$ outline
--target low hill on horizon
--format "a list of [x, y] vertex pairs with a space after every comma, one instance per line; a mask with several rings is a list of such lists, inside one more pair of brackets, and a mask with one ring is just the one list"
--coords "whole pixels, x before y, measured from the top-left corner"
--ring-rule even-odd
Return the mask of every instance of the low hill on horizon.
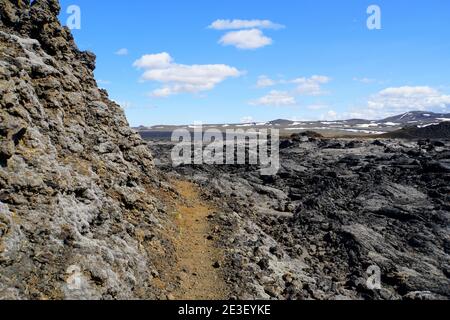
[[397, 131], [389, 133], [381, 136], [384, 137], [390, 138], [413, 139], [450, 139], [450, 122], [444, 122], [435, 125], [431, 125], [420, 128], [416, 126], [406, 127]]
[[[438, 113], [422, 111], [413, 111], [379, 120], [355, 119], [327, 121], [295, 121], [283, 119], [279, 119], [267, 122], [236, 123], [208, 124], [203, 124], [203, 130], [215, 128], [224, 130], [229, 129], [267, 129], [271, 128], [280, 130], [282, 134], [297, 133], [305, 131], [315, 131], [325, 135], [381, 135], [397, 131], [407, 127], [414, 126], [419, 128], [438, 124], [444, 122], [450, 122], [450, 114]], [[196, 126], [185, 124], [187, 125], [157, 125], [149, 127], [143, 126], [135, 128], [144, 137], [164, 136], [165, 137], [170, 136], [170, 133], [177, 129], [181, 129], [194, 130]]]

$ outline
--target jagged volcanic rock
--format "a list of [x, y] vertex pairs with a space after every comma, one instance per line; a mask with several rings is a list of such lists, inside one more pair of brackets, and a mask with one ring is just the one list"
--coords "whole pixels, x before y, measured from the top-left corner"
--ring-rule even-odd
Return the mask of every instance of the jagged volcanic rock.
[[[280, 141], [280, 170], [275, 176], [261, 176], [258, 166], [181, 166], [175, 169], [181, 176], [189, 176], [203, 187], [206, 199], [217, 201], [218, 213], [213, 220], [217, 224], [221, 247], [225, 250], [227, 258], [224, 264], [230, 289], [236, 298], [289, 299], [450, 299], [450, 143], [445, 141], [418, 141], [389, 139], [375, 140], [328, 139], [293, 135], [288, 141]], [[169, 158], [171, 146], [157, 141], [151, 145], [161, 170], [173, 171]], [[367, 287], [368, 271], [375, 267], [380, 269], [381, 290]]]
[[171, 248], [162, 235], [167, 224], [163, 207], [156, 197], [151, 195], [161, 185], [146, 145], [136, 133], [130, 129], [121, 108], [109, 100], [106, 92], [98, 88], [93, 76], [96, 55], [78, 50], [68, 29], [61, 26], [57, 18], [60, 8], [57, 0], [18, 1], [0, 0], [0, 241], [0, 299], [65, 299], [78, 298], [101, 299], [158, 298], [163, 293], [153, 285], [152, 279], [159, 274], [159, 261], [170, 261]]

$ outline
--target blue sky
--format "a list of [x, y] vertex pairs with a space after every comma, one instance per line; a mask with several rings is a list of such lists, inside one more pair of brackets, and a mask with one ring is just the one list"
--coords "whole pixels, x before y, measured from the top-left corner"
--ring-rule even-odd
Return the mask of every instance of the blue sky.
[[[199, 121], [206, 123], [217, 123], [249, 121], [266, 121], [279, 118], [296, 119], [332, 119], [358, 117], [377, 118], [410, 110], [450, 111], [450, 0], [341, 0], [215, 0], [134, 0], [130, 1], [84, 0], [63, 0], [61, 18], [63, 25], [69, 16], [66, 11], [70, 5], [77, 5], [81, 10], [81, 29], [72, 31], [80, 49], [93, 51], [97, 56], [97, 67], [95, 74], [100, 86], [106, 88], [112, 98], [123, 106], [131, 125], [184, 124]], [[367, 8], [374, 4], [381, 8], [381, 30], [369, 30], [367, 26]]]

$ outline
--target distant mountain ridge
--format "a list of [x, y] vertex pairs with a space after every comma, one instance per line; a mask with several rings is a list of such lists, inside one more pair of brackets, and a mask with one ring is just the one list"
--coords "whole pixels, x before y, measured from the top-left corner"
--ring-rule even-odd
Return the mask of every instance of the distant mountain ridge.
[[425, 122], [437, 122], [450, 121], [450, 113], [445, 114], [443, 113], [438, 113], [423, 111], [413, 111], [409, 112], [386, 118], [379, 120], [358, 119], [336, 120], [310, 121], [295, 121], [283, 119], [279, 119], [272, 121], [268, 122], [268, 124], [277, 125], [291, 125], [295, 123], [304, 122], [336, 122], [359, 123], [381, 123], [379, 124], [392, 123], [401, 124]]
[[[419, 126], [423, 125], [436, 124], [447, 121], [450, 121], [450, 113], [437, 113], [425, 111], [413, 111], [379, 120], [358, 119], [338, 120], [324, 120], [318, 121], [298, 120], [298, 121], [283, 119], [279, 119], [267, 122], [254, 122], [242, 123], [204, 124], [204, 127], [273, 127], [286, 128], [295, 127], [291, 129], [299, 127], [307, 129], [311, 129], [311, 126], [315, 126], [340, 127], [349, 129], [356, 128], [362, 129], [367, 128], [400, 128], [409, 125], [415, 125]], [[187, 124], [185, 125], [157, 125], [148, 127], [144, 126], [140, 126], [135, 129], [139, 131], [158, 130], [165, 130], [183, 127], [189, 128]]]
[[420, 111], [412, 111], [414, 112], [409, 112], [399, 115], [387, 118], [382, 120], [382, 122], [406, 123], [409, 123], [425, 121], [446, 121], [442, 119], [448, 119], [450, 122], [450, 113], [445, 114], [441, 113], [428, 112]]
[[450, 122], [443, 122], [436, 125], [431, 125], [419, 127], [416, 126], [406, 127], [400, 130], [382, 135], [382, 137], [391, 138], [414, 139], [450, 139]]

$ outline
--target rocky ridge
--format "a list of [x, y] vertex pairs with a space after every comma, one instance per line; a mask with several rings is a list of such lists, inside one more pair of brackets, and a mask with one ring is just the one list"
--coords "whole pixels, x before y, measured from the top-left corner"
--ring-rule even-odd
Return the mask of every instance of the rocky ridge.
[[151, 299], [165, 297], [163, 288], [154, 284], [172, 258], [172, 247], [167, 238], [167, 230], [171, 228], [164, 205], [158, 198], [158, 192], [163, 189], [170, 193], [170, 188], [154, 169], [152, 157], [140, 136], [130, 129], [122, 109], [109, 99], [106, 92], [98, 88], [93, 73], [95, 66], [95, 54], [78, 50], [69, 30], [60, 24], [57, 17], [60, 10], [58, 0], [17, 1], [0, 0], [0, 274], [0, 299], [130, 299], [134, 298]]

